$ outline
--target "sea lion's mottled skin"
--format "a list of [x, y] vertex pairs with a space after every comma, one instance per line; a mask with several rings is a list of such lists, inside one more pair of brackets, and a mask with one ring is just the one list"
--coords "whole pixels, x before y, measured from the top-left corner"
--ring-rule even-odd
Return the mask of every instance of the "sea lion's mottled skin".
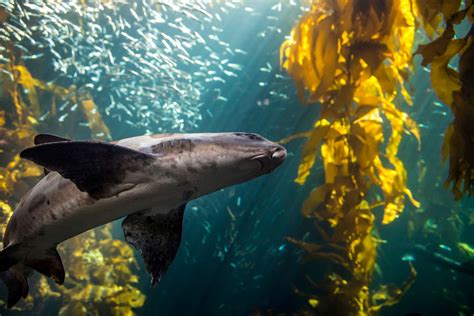
[[237, 133], [220, 133], [218, 134], [173, 134], [132, 137], [115, 142], [115, 144], [153, 155], [154, 159], [140, 166], [130, 165], [117, 186], [115, 195], [98, 199], [91, 197], [87, 192], [81, 192], [73, 182], [64, 178], [57, 172], [50, 172], [24, 197], [8, 223], [4, 239], [4, 246], [21, 245], [16, 253], [20, 263], [29, 257], [33, 257], [67, 239], [93, 228], [142, 210], [151, 209], [153, 213], [166, 213], [188, 201], [228, 186], [246, 181], [272, 171], [285, 159], [286, 155], [284, 148], [255, 134]]

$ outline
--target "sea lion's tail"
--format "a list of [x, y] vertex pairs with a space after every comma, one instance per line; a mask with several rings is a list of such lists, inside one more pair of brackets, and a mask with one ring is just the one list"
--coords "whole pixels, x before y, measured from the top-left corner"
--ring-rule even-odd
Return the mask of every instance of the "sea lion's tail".
[[13, 306], [19, 301], [21, 297], [26, 298], [28, 294], [29, 290], [27, 279], [22, 270], [18, 265], [17, 265], [10, 268], [6, 271], [0, 272], [0, 278], [5, 284], [8, 290], [7, 308], [11, 308]]

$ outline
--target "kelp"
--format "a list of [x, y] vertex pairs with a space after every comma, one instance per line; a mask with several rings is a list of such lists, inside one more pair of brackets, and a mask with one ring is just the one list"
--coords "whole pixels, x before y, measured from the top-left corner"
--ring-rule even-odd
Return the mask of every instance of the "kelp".
[[[416, 123], [399, 106], [401, 99], [411, 106], [412, 101], [405, 84], [412, 67], [412, 53], [415, 31], [415, 19], [410, 0], [359, 1], [341, 0], [313, 0], [310, 12], [304, 15], [293, 29], [290, 38], [281, 45], [281, 65], [294, 80], [299, 98], [305, 104], [319, 103], [321, 108], [320, 114], [307, 136], [295, 181], [301, 185], [306, 183], [319, 151], [324, 165], [325, 183], [314, 189], [302, 205], [303, 216], [314, 219], [318, 232], [330, 249], [294, 240], [295, 244], [307, 251], [309, 258], [334, 264], [347, 272], [334, 271], [327, 274], [330, 295], [320, 298], [311, 295], [308, 302], [317, 313], [328, 313], [346, 315], [372, 315], [383, 307], [397, 302], [413, 282], [415, 274], [414, 269], [406, 284], [397, 290], [385, 291], [383, 301], [379, 296], [382, 290], [370, 291], [369, 287], [375, 266], [377, 241], [372, 234], [375, 220], [374, 209], [384, 206], [383, 224], [389, 224], [402, 213], [407, 197], [415, 207], [419, 206], [406, 185], [407, 175], [403, 163], [398, 157], [398, 147], [405, 132], [413, 134], [420, 143], [420, 134]], [[381, 192], [384, 199], [376, 198], [380, 195], [370, 192]]]
[[410, 277], [401, 287], [397, 287], [392, 285], [383, 285], [372, 294], [371, 299], [372, 300], [370, 309], [369, 313], [372, 314], [379, 312], [382, 307], [389, 306], [396, 304], [401, 298], [409, 289], [415, 281], [417, 273], [413, 266], [410, 263]]
[[[460, 0], [450, 1], [437, 0], [425, 1], [415, 1], [417, 16], [427, 34], [431, 37], [439, 36], [429, 43], [424, 45], [420, 45], [416, 53], [422, 56], [422, 65], [431, 65], [430, 74], [433, 89], [439, 99], [451, 109], [454, 119], [446, 130], [442, 152], [443, 160], [449, 159], [449, 172], [446, 182], [446, 186], [452, 185], [452, 191], [456, 199], [460, 199], [465, 194], [472, 195], [474, 191], [474, 125], [474, 89], [472, 83], [474, 79], [474, 45], [472, 44], [474, 37], [473, 19], [474, 7], [472, 0], [467, 1], [462, 8]], [[472, 29], [463, 37], [456, 34], [455, 26], [462, 23], [470, 24]], [[450, 65], [455, 57], [459, 57], [459, 65], [457, 70]]]
[[[13, 74], [14, 81], [16, 82], [27, 91], [28, 103], [23, 102], [17, 92], [17, 85], [14, 85], [10, 93], [16, 109], [18, 107], [17, 114], [23, 113], [22, 107], [26, 104], [31, 114], [26, 119], [33, 123], [37, 123], [37, 119], [40, 115], [39, 103], [37, 90], [48, 92], [56, 98], [68, 99], [73, 104], [79, 104], [83, 116], [84, 117], [91, 132], [91, 136], [97, 139], [107, 140], [111, 140], [110, 131], [102, 119], [101, 115], [94, 102], [90, 93], [85, 89], [77, 89], [75, 85], [65, 88], [59, 85], [44, 82], [38, 79], [32, 77], [28, 69], [23, 65], [10, 65], [7, 67], [0, 67]], [[51, 110], [53, 116], [56, 112], [53, 102]]]
[[474, 247], [471, 247], [469, 244], [465, 243], [458, 243], [457, 246], [459, 250], [463, 253], [467, 260], [474, 259]]
[[[92, 138], [106, 140], [110, 140], [110, 132], [102, 118], [94, 101], [85, 88], [77, 87], [73, 85], [67, 88], [35, 78], [24, 64], [17, 64], [12, 51], [8, 63], [0, 64], [2, 88], [0, 120], [0, 227], [3, 236], [7, 222], [21, 198], [34, 184], [43, 173], [42, 168], [19, 158], [19, 152], [24, 148], [32, 145], [32, 141], [37, 132], [53, 122], [55, 131], [51, 131], [51, 125], [48, 126], [48, 132], [54, 132], [66, 136], [76, 135], [79, 126], [86, 126]], [[51, 300], [57, 301], [60, 307], [59, 315], [134, 315], [134, 309], [143, 306], [146, 296], [137, 288], [138, 278], [134, 271], [138, 268], [132, 249], [126, 242], [112, 238], [112, 225], [108, 224], [102, 227], [82, 234], [61, 244], [59, 250], [67, 272], [65, 286], [58, 286], [43, 276], [36, 274], [30, 278], [30, 296], [16, 306], [15, 310], [32, 312], [41, 310]], [[56, 99], [76, 105], [77, 111], [70, 111], [68, 116], [61, 119], [56, 110]]]
[[131, 267], [138, 268], [132, 249], [127, 243], [113, 238], [111, 234], [112, 225], [108, 224], [102, 229], [91, 230], [63, 244], [60, 249], [65, 253], [70, 254], [63, 260], [68, 272], [64, 287], [61, 291], [64, 301], [68, 303], [62, 305], [59, 315], [75, 315], [70, 311], [77, 311], [79, 316], [83, 310], [99, 315], [103, 313], [110, 315], [134, 315], [133, 309], [143, 306], [146, 296], [137, 288], [138, 278], [132, 271]]

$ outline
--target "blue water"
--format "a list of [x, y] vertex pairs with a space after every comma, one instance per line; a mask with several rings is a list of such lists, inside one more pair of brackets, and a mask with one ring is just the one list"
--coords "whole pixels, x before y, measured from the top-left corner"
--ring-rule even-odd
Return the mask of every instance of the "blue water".
[[[185, 214], [183, 240], [175, 260], [158, 286], [152, 289], [141, 258], [136, 254], [140, 265], [138, 286], [147, 296], [144, 307], [134, 310], [139, 315], [250, 315], [258, 311], [286, 315], [293, 315], [307, 305], [307, 299], [295, 293], [294, 288], [303, 288], [308, 275], [318, 275], [322, 273], [318, 264], [306, 261], [304, 253], [285, 239], [289, 237], [316, 242], [317, 236], [313, 223], [303, 218], [300, 211], [302, 203], [312, 188], [324, 182], [324, 169], [319, 159], [305, 187], [294, 183], [304, 140], [298, 139], [287, 144], [288, 158], [282, 166], [270, 174], [246, 183], [222, 190], [189, 203]], [[217, 33], [221, 41], [247, 54], [226, 54], [220, 45], [216, 44], [215, 51], [222, 51], [230, 63], [241, 65], [236, 77], [219, 74], [225, 82], [204, 82], [197, 87], [201, 89], [199, 98], [201, 119], [192, 119], [195, 125], [174, 126], [168, 122], [143, 124], [143, 119], [136, 115], [126, 118], [124, 114], [115, 108], [106, 113], [112, 83], [108, 83], [101, 91], [93, 90], [94, 99], [114, 139], [120, 139], [152, 132], [213, 132], [236, 131], [254, 132], [274, 141], [310, 129], [319, 112], [318, 106], [302, 106], [296, 97], [293, 83], [279, 67], [279, 47], [303, 11], [297, 6], [285, 4], [282, 11], [271, 10], [279, 1], [260, 1], [228, 9], [228, 13], [221, 12], [217, 7], [209, 9], [211, 13], [220, 12], [221, 20], [212, 19], [213, 26], [223, 30]], [[432, 235], [423, 235], [420, 230], [409, 236], [408, 228], [410, 219], [415, 217], [416, 211], [408, 202], [404, 214], [391, 225], [381, 226], [381, 214], [377, 214], [377, 236], [387, 242], [380, 245], [373, 285], [392, 283], [399, 286], [409, 277], [409, 265], [402, 259], [406, 254], [406, 243], [433, 244], [444, 244], [455, 250], [456, 245], [448, 242], [455, 240], [474, 245], [474, 225], [468, 218], [474, 207], [472, 200], [467, 198], [455, 203], [450, 194], [442, 185], [447, 173], [447, 166], [441, 162], [441, 146], [445, 129], [452, 119], [446, 107], [434, 113], [431, 106], [436, 101], [427, 72], [418, 64], [411, 80], [415, 106], [406, 110], [421, 124], [422, 146], [419, 152], [415, 140], [407, 136], [400, 148], [400, 155], [408, 171], [409, 185], [414, 195], [430, 213], [439, 228], [435, 240]], [[424, 258], [414, 256], [413, 264], [418, 272], [416, 282], [398, 304], [382, 310], [381, 315], [405, 315], [411, 313], [426, 315], [471, 315], [474, 310], [474, 278], [442, 267]], [[31, 60], [34, 74], [48, 81], [52, 77]], [[192, 54], [206, 60], [211, 59], [209, 51], [195, 46]], [[426, 167], [429, 181], [419, 182], [418, 172], [422, 160]], [[46, 315], [57, 312], [57, 306], [48, 306], [47, 310], [30, 312]], [[179, 68], [192, 74], [197, 70], [195, 65], [180, 64]], [[76, 138], [88, 138], [88, 128], [76, 129]], [[41, 125], [39, 132], [56, 132], [58, 126]], [[114, 236], [123, 239], [119, 221], [114, 225]], [[208, 36], [200, 23], [190, 24], [194, 30]], [[63, 75], [58, 83], [66, 85], [72, 78]], [[15, 315], [20, 312], [2, 310], [1, 315]], [[445, 249], [443, 253], [456, 259], [456, 254]], [[127, 103], [132, 110], [135, 104]], [[271, 29], [276, 24], [280, 30]], [[459, 216], [460, 224], [454, 216]]]

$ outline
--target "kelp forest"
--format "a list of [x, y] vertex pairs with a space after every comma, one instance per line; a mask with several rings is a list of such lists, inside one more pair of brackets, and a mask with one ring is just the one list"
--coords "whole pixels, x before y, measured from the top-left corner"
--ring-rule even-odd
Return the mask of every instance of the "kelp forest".
[[[472, 25], [474, 9], [471, 1], [420, 1], [399, 0], [389, 1], [322, 1], [312, 1], [310, 11], [301, 18], [281, 47], [281, 65], [294, 80], [300, 102], [307, 105], [318, 104], [321, 109], [312, 129], [300, 135], [306, 137], [295, 182], [304, 186], [319, 155], [324, 165], [325, 182], [314, 189], [303, 203], [302, 215], [312, 220], [323, 241], [318, 244], [289, 239], [306, 251], [309, 261], [324, 261], [331, 265], [323, 282], [327, 294], [322, 296], [304, 293], [317, 315], [375, 315], [384, 307], [396, 304], [416, 279], [417, 272], [412, 265], [406, 282], [397, 287], [384, 285], [372, 289], [371, 284], [376, 265], [378, 243], [384, 242], [376, 234], [376, 213], [383, 208], [382, 225], [389, 225], [401, 215], [407, 202], [423, 213], [423, 204], [415, 198], [407, 184], [407, 171], [398, 153], [400, 144], [405, 134], [415, 137], [419, 147], [422, 141], [418, 124], [409, 114], [411, 107], [415, 107], [410, 91], [416, 89], [410, 82], [415, 55], [422, 55], [421, 65], [429, 67], [431, 82], [435, 94], [451, 111], [454, 118], [445, 132], [441, 155], [450, 164], [444, 185], [457, 199], [473, 193], [473, 179], [474, 157], [472, 152], [474, 131], [472, 127], [474, 106], [472, 89], [474, 52], [472, 43], [474, 32], [472, 28], [463, 35], [456, 34], [455, 27], [460, 24]], [[417, 41], [419, 32], [424, 34], [426, 45]], [[458, 57], [458, 67], [451, 67], [451, 61]], [[308, 281], [313, 284], [321, 283], [308, 277]], [[445, 214], [447, 220], [453, 214]]]
[[[227, 217], [218, 228], [206, 222], [199, 225], [218, 235], [216, 243], [230, 242], [215, 251], [218, 264], [228, 263], [236, 275], [263, 265], [263, 271], [248, 278], [253, 282], [275, 279], [289, 270], [292, 274], [277, 288], [288, 301], [276, 307], [269, 298], [233, 314], [238, 315], [396, 315], [418, 313], [418, 296], [431, 295], [431, 300], [443, 300], [456, 315], [471, 315], [474, 310], [472, 288], [474, 269], [474, 206], [467, 206], [474, 192], [474, 5], [472, 0], [367, 0], [243, 1], [116, 1], [24, 1], [0, 1], [0, 227], [3, 236], [8, 221], [21, 199], [45, 173], [40, 167], [19, 157], [20, 151], [30, 146], [38, 133], [56, 134], [71, 139], [115, 140], [118, 136], [156, 133], [205, 132], [219, 118], [236, 114], [258, 123], [260, 116], [279, 117], [288, 126], [258, 126], [257, 131], [288, 147], [289, 157], [286, 189], [281, 195], [303, 192], [305, 197], [288, 207], [273, 203], [269, 212], [291, 214], [298, 220], [279, 220], [286, 225], [301, 220], [294, 230], [284, 232], [283, 238], [261, 231], [253, 241], [274, 252], [262, 256], [288, 256], [272, 276], [252, 247], [237, 247], [239, 227], [247, 227], [250, 215], [234, 215], [242, 200], [233, 190], [228, 201], [213, 202]], [[157, 315], [160, 311], [144, 308], [161, 289], [149, 287], [139, 256], [110, 223], [59, 244], [59, 249], [66, 271], [65, 285], [59, 285], [35, 272], [28, 278], [30, 295], [11, 310], [0, 310], [1, 315]], [[244, 20], [248, 15], [266, 27], [263, 31], [238, 34], [233, 24], [221, 26], [232, 13]], [[237, 98], [250, 92], [242, 82], [253, 80], [252, 90], [264, 89], [255, 101], [244, 106]], [[235, 45], [235, 38], [244, 35], [265, 47], [246, 52]], [[187, 247], [179, 270], [194, 264], [208, 265], [213, 259], [191, 258]], [[299, 125], [281, 114], [281, 107], [288, 113], [300, 111], [309, 123]], [[262, 297], [272, 297], [274, 282], [255, 285]], [[216, 309], [208, 315], [229, 315], [222, 303], [215, 299]], [[246, 306], [246, 301], [231, 293], [230, 306]], [[197, 237], [200, 245], [218, 249], [206, 237]], [[419, 278], [425, 263], [435, 276]], [[0, 287], [0, 305], [6, 303], [6, 290]], [[437, 118], [441, 115], [447, 127], [437, 128]], [[430, 277], [439, 292], [429, 293]], [[232, 91], [235, 101], [227, 100], [225, 90]], [[250, 77], [258, 68], [266, 77]], [[451, 262], [448, 268], [437, 269], [445, 260]], [[229, 289], [246, 285], [228, 282]], [[394, 264], [390, 253], [401, 254]], [[452, 277], [455, 262], [460, 272]], [[211, 286], [195, 289], [201, 293]], [[234, 104], [238, 110], [229, 114]]]

